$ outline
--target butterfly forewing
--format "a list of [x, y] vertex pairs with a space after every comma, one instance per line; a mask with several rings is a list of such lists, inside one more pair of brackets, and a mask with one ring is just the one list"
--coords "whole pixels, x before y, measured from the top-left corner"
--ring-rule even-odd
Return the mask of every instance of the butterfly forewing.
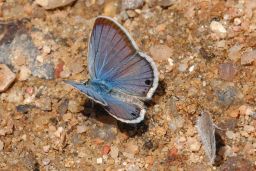
[[150, 57], [139, 51], [133, 39], [129, 36], [127, 32], [123, 27], [113, 20], [107, 17], [98, 17], [95, 22], [91, 36], [90, 40], [88, 61], [89, 63], [89, 70], [92, 79], [98, 79], [103, 80], [109, 84], [115, 89], [119, 90], [130, 95], [132, 95], [144, 98], [151, 98], [151, 97], [157, 86], [158, 82], [158, 75], [157, 70], [155, 64]]
[[94, 88], [93, 90], [93, 87], [88, 86], [84, 84], [78, 83], [71, 81], [65, 81], [65, 83], [66, 83], [73, 86], [73, 87], [77, 89], [86, 95], [91, 99], [92, 99], [98, 103], [99, 103], [105, 106], [106, 105], [107, 105], [106, 101], [104, 99], [101, 94], [100, 95], [97, 91], [96, 92]]

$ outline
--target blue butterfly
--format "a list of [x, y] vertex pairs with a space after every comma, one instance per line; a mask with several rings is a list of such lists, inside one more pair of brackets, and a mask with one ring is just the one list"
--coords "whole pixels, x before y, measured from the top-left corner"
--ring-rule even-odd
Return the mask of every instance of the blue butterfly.
[[127, 123], [138, 123], [142, 121], [146, 112], [144, 104], [144, 100], [150, 100], [157, 87], [159, 78], [157, 68], [153, 60], [148, 56], [139, 50], [135, 42], [121, 25], [111, 18], [102, 16], [96, 18], [89, 42], [88, 53], [88, 63], [90, 79], [85, 83], [78, 83], [70, 81], [64, 81], [74, 87], [86, 95], [94, 101], [102, 105], [105, 110], [112, 116], [121, 121]]

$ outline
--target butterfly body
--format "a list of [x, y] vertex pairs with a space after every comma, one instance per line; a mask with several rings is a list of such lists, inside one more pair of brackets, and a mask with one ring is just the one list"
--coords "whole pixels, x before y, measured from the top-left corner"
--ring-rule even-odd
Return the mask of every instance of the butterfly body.
[[158, 85], [158, 72], [154, 61], [148, 56], [139, 50], [137, 46], [126, 30], [118, 23], [114, 20], [108, 17], [100, 16], [102, 17], [97, 17], [90, 38], [88, 49], [88, 66], [90, 77], [90, 79], [87, 83], [83, 84], [70, 81], [64, 81], [71, 85], [86, 95], [94, 101], [102, 105], [104, 108], [110, 115], [123, 122], [130, 123], [138, 123], [144, 119], [145, 109], [143, 101], [151, 98]]
[[104, 94], [109, 93], [112, 89], [113, 87], [105, 81], [99, 80], [89, 80], [86, 84], [86, 86], [90, 87], [96, 91], [100, 93], [98, 94]]

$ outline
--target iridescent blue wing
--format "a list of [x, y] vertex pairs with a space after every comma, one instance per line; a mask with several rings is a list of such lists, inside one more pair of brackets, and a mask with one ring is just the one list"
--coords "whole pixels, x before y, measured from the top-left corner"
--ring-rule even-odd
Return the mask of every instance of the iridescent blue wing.
[[126, 123], [137, 123], [141, 122], [144, 118], [145, 112], [146, 111], [142, 105], [138, 103], [132, 103], [123, 99], [117, 98], [112, 96], [108, 94], [107, 94], [102, 97], [106, 100], [107, 106], [104, 106], [104, 109], [112, 116], [118, 120], [119, 120]]
[[97, 79], [102, 80], [109, 84], [115, 89], [122, 92], [145, 99], [145, 98], [150, 99], [158, 85], [158, 74], [157, 69], [155, 64], [151, 58], [145, 54], [139, 51], [136, 44], [132, 38], [130, 37], [128, 33], [122, 26], [112, 19], [108, 17], [98, 17], [95, 22], [91, 36], [89, 44], [89, 50], [88, 59], [89, 69], [90, 75], [92, 79]]
[[91, 99], [98, 103], [103, 104], [101, 105], [106, 106], [107, 104], [103, 97], [98, 93], [97, 92], [97, 91], [93, 89], [93, 87], [85, 85], [86, 84], [78, 83], [74, 82], [66, 80], [67, 81], [63, 81], [66, 83], [72, 86], [86, 95]]

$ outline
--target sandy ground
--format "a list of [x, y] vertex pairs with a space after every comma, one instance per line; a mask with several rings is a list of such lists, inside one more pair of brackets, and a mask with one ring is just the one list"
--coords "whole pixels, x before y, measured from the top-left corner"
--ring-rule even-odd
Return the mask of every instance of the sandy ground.
[[[16, 79], [9, 88], [0, 94], [0, 170], [126, 170], [130, 171], [143, 170], [163, 170], [180, 171], [191, 170], [252, 171], [256, 169], [256, 85], [256, 2], [252, 0], [229, 0], [225, 1], [185, 0], [131, 0], [129, 5], [121, 1], [87, 0], [79, 0], [63, 7], [47, 10], [40, 6], [34, 0], [0, 0], [1, 11], [0, 34], [0, 63], [6, 64], [16, 75]], [[107, 114], [97, 105], [92, 108], [91, 102], [80, 92], [63, 83], [65, 79], [80, 81], [88, 80], [87, 55], [88, 40], [95, 18], [99, 15], [105, 15], [114, 17], [128, 30], [140, 48], [153, 58], [157, 65], [160, 75], [160, 84], [151, 102], [147, 104], [146, 118], [141, 124], [130, 125], [119, 122]], [[216, 129], [217, 156], [215, 163], [211, 165], [206, 155], [195, 125], [200, 112], [208, 112], [215, 123], [220, 129]]]

